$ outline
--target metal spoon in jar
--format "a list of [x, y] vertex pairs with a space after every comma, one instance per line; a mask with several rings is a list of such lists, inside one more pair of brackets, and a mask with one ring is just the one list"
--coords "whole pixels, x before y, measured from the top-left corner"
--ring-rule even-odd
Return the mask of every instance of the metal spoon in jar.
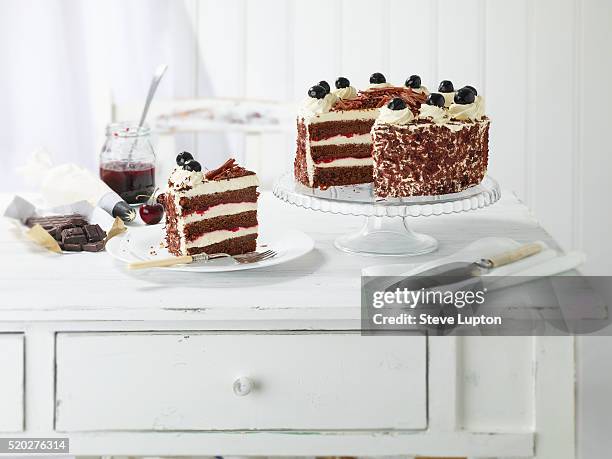
[[[158, 66], [153, 75], [144, 107], [138, 126], [138, 132], [142, 126], [143, 126], [147, 116], [150, 105], [153, 99], [159, 84], [168, 67], [167, 64], [162, 64]], [[138, 136], [137, 136], [129, 151], [128, 160], [130, 163], [132, 160], [132, 153], [135, 148], [138, 141]]]

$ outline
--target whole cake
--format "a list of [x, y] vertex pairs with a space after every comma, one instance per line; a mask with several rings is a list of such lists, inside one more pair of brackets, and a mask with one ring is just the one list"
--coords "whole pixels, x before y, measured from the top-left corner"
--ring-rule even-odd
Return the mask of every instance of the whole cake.
[[372, 183], [374, 193], [381, 198], [453, 193], [477, 184], [483, 179], [487, 169], [489, 120], [484, 114], [484, 100], [471, 85], [456, 91], [451, 81], [445, 80], [440, 84], [438, 93], [429, 93], [418, 75], [412, 75], [401, 87], [390, 85], [381, 73], [371, 75], [369, 88], [358, 92], [346, 78], [340, 77], [336, 82], [333, 93], [325, 80], [310, 88], [297, 119], [298, 136], [294, 171], [295, 179], [306, 186], [324, 189], [331, 186]]
[[201, 166], [189, 152], [183, 152], [177, 156], [177, 167], [171, 172], [165, 197], [166, 217], [166, 241], [168, 250], [175, 255], [192, 255], [200, 253], [225, 253], [234, 255], [255, 251], [258, 232], [257, 205], [259, 181], [255, 173], [237, 165], [234, 159], [230, 159], [217, 169], [203, 172]]

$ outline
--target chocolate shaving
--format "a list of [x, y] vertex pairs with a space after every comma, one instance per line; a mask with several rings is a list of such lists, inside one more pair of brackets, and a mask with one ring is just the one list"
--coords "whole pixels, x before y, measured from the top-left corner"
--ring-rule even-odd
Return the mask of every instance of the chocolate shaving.
[[334, 104], [332, 111], [345, 110], [352, 110], [380, 108], [386, 105], [391, 100], [396, 97], [401, 97], [415, 114], [417, 112], [421, 104], [425, 102], [426, 98], [425, 94], [417, 93], [410, 88], [398, 87], [388, 87], [386, 88], [374, 88], [364, 91], [360, 91], [356, 99], [348, 100], [340, 100]]
[[229, 170], [235, 166], [235, 160], [234, 158], [230, 158], [222, 165], [219, 168], [209, 171], [205, 174], [205, 178], [209, 180], [213, 180], [227, 170]]

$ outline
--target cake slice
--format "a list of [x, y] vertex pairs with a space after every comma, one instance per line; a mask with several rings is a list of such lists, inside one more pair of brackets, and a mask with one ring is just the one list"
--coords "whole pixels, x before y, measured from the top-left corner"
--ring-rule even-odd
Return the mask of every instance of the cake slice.
[[374, 192], [380, 198], [446, 194], [459, 192], [482, 181], [487, 171], [490, 120], [484, 115], [484, 100], [473, 87], [467, 86], [452, 94], [452, 103], [448, 105], [449, 93], [432, 93], [421, 107], [417, 118], [401, 99], [393, 99], [381, 112], [373, 128]]
[[165, 196], [166, 216], [166, 239], [168, 251], [175, 255], [192, 255], [202, 253], [224, 253], [235, 255], [255, 251], [258, 232], [257, 210], [258, 188], [259, 183], [257, 175], [236, 164], [234, 159], [230, 159], [217, 169], [202, 173], [200, 164], [186, 151], [177, 156], [177, 166], [171, 174], [168, 183], [169, 188]]
[[426, 96], [417, 89], [410, 87], [397, 87], [387, 83], [385, 77], [378, 72], [370, 76], [370, 85], [365, 91], [358, 91], [350, 85], [349, 80], [343, 77], [338, 78], [335, 84], [336, 89], [331, 93], [329, 83], [322, 81], [309, 89], [308, 96], [304, 101], [297, 119], [297, 150], [294, 166], [294, 175], [299, 182], [309, 187], [324, 188], [332, 186], [371, 183], [373, 179], [372, 144], [371, 129], [379, 113], [379, 108], [395, 97], [402, 98], [416, 113], [421, 103], [425, 101]]

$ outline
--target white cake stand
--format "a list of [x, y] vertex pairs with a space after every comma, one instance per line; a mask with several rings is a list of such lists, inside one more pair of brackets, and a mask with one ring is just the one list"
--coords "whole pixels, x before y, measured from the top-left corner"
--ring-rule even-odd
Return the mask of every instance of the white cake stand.
[[295, 181], [293, 174], [287, 173], [276, 181], [273, 192], [276, 197], [291, 204], [308, 209], [337, 214], [361, 216], [367, 217], [364, 225], [358, 232], [341, 236], [335, 240], [335, 246], [345, 252], [362, 255], [382, 256], [412, 256], [431, 252], [437, 249], [439, 243], [431, 236], [414, 232], [409, 228], [408, 217], [431, 216], [469, 211], [489, 206], [499, 200], [501, 196], [499, 185], [493, 178], [486, 176], [482, 183], [458, 193], [444, 195], [381, 199], [375, 196], [371, 184], [334, 187], [324, 190], [309, 188]]

